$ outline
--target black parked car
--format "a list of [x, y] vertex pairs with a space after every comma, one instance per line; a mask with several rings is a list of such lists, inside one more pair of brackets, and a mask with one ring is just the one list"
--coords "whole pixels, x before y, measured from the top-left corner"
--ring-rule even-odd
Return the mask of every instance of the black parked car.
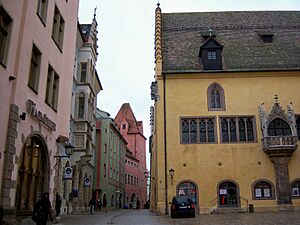
[[184, 216], [195, 217], [195, 205], [192, 200], [189, 196], [185, 196], [181, 195], [179, 196], [177, 196], [173, 197], [171, 205], [171, 217], [174, 218], [178, 216]]

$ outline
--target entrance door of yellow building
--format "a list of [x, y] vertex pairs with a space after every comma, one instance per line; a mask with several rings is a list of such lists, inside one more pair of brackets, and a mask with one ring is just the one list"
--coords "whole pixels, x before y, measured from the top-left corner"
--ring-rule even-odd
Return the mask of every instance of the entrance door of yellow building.
[[228, 181], [227, 181], [220, 184], [218, 190], [218, 194], [219, 206], [222, 207], [238, 207], [238, 198], [239, 198], [237, 185], [235, 183]]

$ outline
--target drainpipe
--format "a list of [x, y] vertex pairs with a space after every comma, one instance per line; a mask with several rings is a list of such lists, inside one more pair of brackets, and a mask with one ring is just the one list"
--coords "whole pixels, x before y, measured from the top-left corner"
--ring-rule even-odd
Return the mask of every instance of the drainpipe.
[[164, 150], [165, 168], [165, 214], [167, 215], [169, 214], [168, 205], [168, 176], [167, 158], [167, 143], [166, 126], [166, 89], [165, 78], [165, 74], [161, 74], [163, 75], [163, 89], [164, 95], [163, 99], [164, 111]]

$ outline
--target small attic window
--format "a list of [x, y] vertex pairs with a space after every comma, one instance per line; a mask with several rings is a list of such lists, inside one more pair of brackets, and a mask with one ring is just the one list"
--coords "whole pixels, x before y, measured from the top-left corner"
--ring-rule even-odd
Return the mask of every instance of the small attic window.
[[217, 58], [217, 54], [216, 50], [208, 50], [207, 54], [208, 52], [208, 60], [216, 60]]
[[266, 43], [271, 43], [273, 42], [273, 38], [274, 34], [270, 32], [262, 32], [258, 35], [260, 35], [262, 40]]

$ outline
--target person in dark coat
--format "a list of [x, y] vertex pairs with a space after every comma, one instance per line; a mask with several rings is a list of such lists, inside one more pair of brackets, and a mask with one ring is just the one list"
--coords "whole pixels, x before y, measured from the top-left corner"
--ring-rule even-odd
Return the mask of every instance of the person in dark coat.
[[136, 207], [136, 209], [140, 209], [140, 202], [139, 198], [137, 198]]
[[91, 200], [89, 202], [90, 210], [90, 214], [94, 214], [93, 213], [95, 209], [96, 202], [95, 198], [91, 198]]
[[61, 210], [62, 200], [61, 196], [57, 193], [56, 194], [56, 203], [55, 204], [56, 216], [57, 218], [60, 214]]
[[97, 206], [100, 211], [102, 207], [102, 203], [100, 198], [98, 198], [97, 202]]
[[107, 207], [106, 209], [107, 205], [107, 199], [105, 198], [103, 198], [103, 208], [107, 214]]
[[51, 204], [49, 198], [49, 193], [47, 192], [45, 193], [43, 193], [42, 197], [34, 206], [33, 216], [32, 218], [37, 225], [46, 225], [47, 223], [48, 218], [49, 216], [52, 221], [53, 219], [51, 215]]

